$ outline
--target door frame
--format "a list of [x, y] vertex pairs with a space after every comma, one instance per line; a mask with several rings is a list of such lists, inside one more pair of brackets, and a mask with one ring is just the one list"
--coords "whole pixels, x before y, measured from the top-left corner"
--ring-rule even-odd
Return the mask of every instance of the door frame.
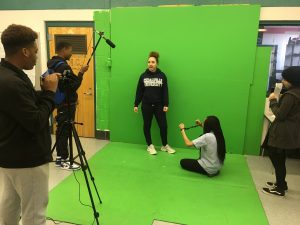
[[[93, 29], [94, 32], [95, 30], [95, 25], [94, 21], [45, 21], [45, 28], [47, 52], [47, 60], [51, 59], [50, 58], [50, 48], [48, 38], [49, 37], [48, 28], [53, 27], [88, 27]], [[95, 57], [92, 58], [92, 59], [94, 63], [93, 73], [94, 75], [94, 91], [95, 89], [94, 96], [94, 129], [95, 139], [97, 130], [96, 127], [96, 97], [97, 95], [96, 90], [97, 92], [96, 85], [96, 64]], [[95, 45], [95, 34], [93, 37], [93, 42], [91, 47], [94, 47]], [[55, 123], [52, 123], [52, 127], [53, 125]], [[53, 122], [53, 117], [52, 120]]]
[[[285, 21], [279, 20], [262, 20], [260, 21], [259, 22], [259, 27], [264, 26], [300, 26], [300, 20], [289, 20]], [[289, 153], [287, 156], [289, 158], [294, 158], [298, 159], [300, 158], [300, 154], [298, 150], [294, 150], [290, 152]], [[262, 149], [261, 148], [260, 155], [264, 156], [268, 155], [268, 152], [266, 152]], [[260, 46], [262, 45], [257, 45]]]

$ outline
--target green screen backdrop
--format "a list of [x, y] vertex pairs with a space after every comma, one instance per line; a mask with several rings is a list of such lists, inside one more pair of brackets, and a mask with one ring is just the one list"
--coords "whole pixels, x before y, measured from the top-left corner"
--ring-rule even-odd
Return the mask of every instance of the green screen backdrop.
[[[168, 78], [170, 102], [168, 115], [168, 129], [169, 145], [176, 147], [183, 147], [183, 142], [178, 127], [179, 122], [184, 122], [187, 126], [192, 125], [197, 118], [202, 119], [209, 115], [215, 115], [220, 118], [227, 144], [228, 152], [242, 154], [244, 147], [250, 88], [254, 78], [254, 73], [256, 53], [256, 43], [260, 6], [241, 5], [237, 6], [164, 7], [128, 8], [116, 8], [111, 10], [111, 36], [117, 47], [111, 51], [112, 66], [110, 82], [110, 91], [109, 126], [112, 141], [135, 143], [145, 143], [142, 128], [142, 118], [141, 111], [137, 114], [133, 113], [133, 105], [137, 82], [141, 73], [146, 69], [148, 53], [153, 50], [157, 51], [161, 54], [160, 63], [160, 69], [165, 72]], [[154, 144], [160, 145], [159, 131], [157, 123], [153, 120], [152, 133]], [[188, 131], [188, 136], [192, 139], [200, 135], [203, 130], [195, 129]]]
[[256, 54], [256, 60], [253, 81], [250, 86], [250, 91], [248, 109], [248, 114], [247, 119], [245, 139], [244, 150], [244, 154], [253, 155], [259, 155], [262, 137], [263, 121], [264, 117], [264, 112], [266, 96], [266, 90], [270, 65], [270, 60], [272, 49], [271, 47], [258, 47]]

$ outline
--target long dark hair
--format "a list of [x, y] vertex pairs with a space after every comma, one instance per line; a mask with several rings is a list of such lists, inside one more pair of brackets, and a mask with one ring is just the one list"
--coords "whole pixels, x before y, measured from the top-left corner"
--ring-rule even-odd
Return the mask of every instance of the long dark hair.
[[204, 134], [208, 133], [213, 132], [216, 138], [217, 142], [217, 151], [218, 157], [221, 163], [223, 164], [225, 159], [226, 151], [225, 141], [221, 127], [219, 119], [215, 116], [208, 116], [204, 122], [203, 128]]

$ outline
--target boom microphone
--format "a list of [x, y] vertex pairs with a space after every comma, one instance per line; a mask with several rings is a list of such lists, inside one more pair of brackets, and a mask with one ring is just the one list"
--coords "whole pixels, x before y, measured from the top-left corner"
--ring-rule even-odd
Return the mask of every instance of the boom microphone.
[[96, 50], [100, 42], [100, 41], [102, 37], [111, 48], [115, 48], [116, 46], [112, 41], [104, 37], [104, 32], [99, 31], [95, 30], [94, 32], [98, 34], [99, 36], [99, 37], [95, 46], [93, 49], [92, 53], [89, 59], [88, 60], [87, 64], [88, 66], [90, 62], [95, 53]]
[[106, 37], [102, 37], [106, 40], [106, 42], [110, 47], [115, 48], [116, 47], [114, 43], [110, 40], [105, 38]]
[[96, 33], [102, 37], [111, 48], [115, 48], [116, 46], [112, 41], [104, 36], [104, 32], [99, 31], [95, 31]]

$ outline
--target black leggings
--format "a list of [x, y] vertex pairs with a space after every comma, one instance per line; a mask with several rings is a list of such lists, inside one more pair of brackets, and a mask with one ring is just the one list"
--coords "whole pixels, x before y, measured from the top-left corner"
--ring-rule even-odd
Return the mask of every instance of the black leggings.
[[280, 149], [271, 147], [268, 147], [268, 151], [270, 159], [273, 165], [275, 170], [276, 180], [277, 185], [278, 189], [283, 190], [287, 187], [287, 182], [285, 181], [286, 175], [286, 164], [285, 166], [286, 158], [286, 154], [285, 150]]
[[201, 174], [208, 175], [208, 174], [199, 163], [198, 160], [192, 159], [182, 159], [180, 162], [181, 167], [186, 170], [196, 172]]
[[142, 111], [144, 123], [144, 126], [143, 126], [145, 138], [148, 145], [148, 146], [152, 144], [151, 131], [151, 127], [153, 116], [154, 115], [158, 123], [160, 129], [160, 133], [161, 139], [163, 146], [167, 145], [168, 144], [167, 135], [167, 123], [166, 114], [163, 110], [163, 106], [162, 105], [158, 105], [142, 104]]

